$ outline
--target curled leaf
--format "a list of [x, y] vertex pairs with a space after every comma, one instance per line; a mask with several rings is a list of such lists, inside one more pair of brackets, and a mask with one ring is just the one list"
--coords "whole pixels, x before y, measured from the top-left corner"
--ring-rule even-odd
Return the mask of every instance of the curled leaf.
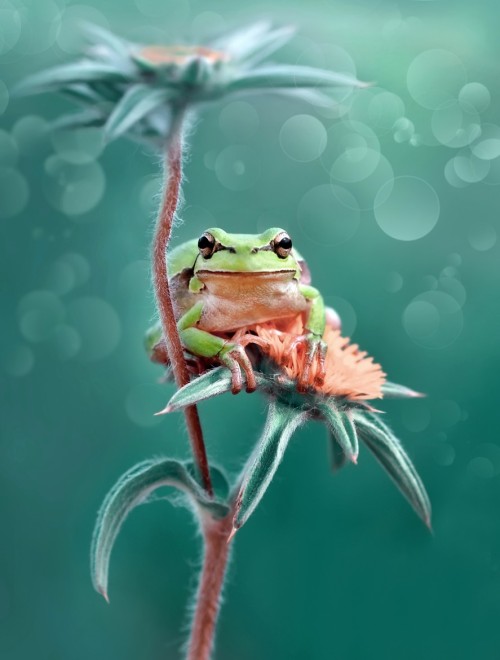
[[130, 128], [136, 124], [150, 113], [160, 106], [165, 105], [170, 97], [168, 90], [150, 88], [148, 85], [139, 84], [130, 88], [117, 103], [106, 124], [105, 129], [105, 134], [108, 140], [112, 140], [127, 132]]
[[289, 87], [305, 88], [326, 87], [362, 87], [366, 85], [350, 75], [298, 65], [268, 65], [246, 72], [242, 75], [233, 79], [228, 85], [228, 91], [236, 91], [244, 89], [255, 89]]
[[243, 471], [242, 481], [237, 500], [233, 524], [233, 534], [244, 525], [259, 503], [271, 482], [280, 464], [292, 434], [307, 417], [307, 413], [298, 411], [275, 401], [271, 401], [263, 434]]
[[356, 463], [359, 451], [358, 440], [356, 429], [350, 415], [347, 413], [337, 409], [334, 405], [330, 405], [327, 403], [319, 403], [318, 409], [325, 420], [332, 434], [348, 460]]
[[430, 529], [431, 523], [431, 505], [425, 488], [413, 464], [399, 441], [392, 432], [375, 414], [359, 414], [356, 418], [356, 422], [359, 433], [364, 442], [393, 480], [398, 488], [409, 502], [417, 514]]
[[139, 504], [144, 503], [155, 490], [164, 486], [173, 486], [187, 493], [198, 508], [216, 518], [224, 517], [230, 511], [225, 504], [209, 499], [184, 464], [172, 459], [151, 459], [138, 464], [124, 474], [113, 487], [105, 499], [98, 514], [92, 541], [91, 554], [91, 574], [94, 587], [107, 601], [108, 577], [110, 556], [117, 536], [121, 527], [129, 514]]
[[421, 398], [426, 396], [421, 393], [411, 389], [405, 386], [387, 381], [382, 386], [382, 392], [384, 397], [389, 398]]

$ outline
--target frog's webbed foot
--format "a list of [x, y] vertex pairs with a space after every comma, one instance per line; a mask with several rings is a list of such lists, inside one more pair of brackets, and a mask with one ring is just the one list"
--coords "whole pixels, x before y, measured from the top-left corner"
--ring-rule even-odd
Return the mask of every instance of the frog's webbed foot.
[[228, 343], [220, 352], [218, 356], [221, 363], [227, 367], [231, 371], [232, 381], [232, 385], [231, 390], [233, 394], [237, 394], [242, 390], [243, 384], [242, 372], [244, 372], [246, 377], [246, 391], [250, 393], [256, 390], [257, 386], [253, 368], [244, 348], [240, 344]]
[[[301, 374], [297, 382], [297, 390], [304, 393], [309, 387], [314, 386], [320, 387], [324, 382], [326, 372], [325, 363], [327, 348], [327, 344], [323, 341], [321, 336], [310, 332], [309, 334], [298, 337], [294, 345], [303, 344], [305, 347], [305, 363]], [[313, 371], [313, 364], [315, 368]]]

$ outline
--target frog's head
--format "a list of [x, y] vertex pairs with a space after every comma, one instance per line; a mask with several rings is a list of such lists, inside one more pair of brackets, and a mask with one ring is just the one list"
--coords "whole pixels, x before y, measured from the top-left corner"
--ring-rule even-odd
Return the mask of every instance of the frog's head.
[[211, 228], [204, 232], [198, 240], [198, 254], [194, 268], [194, 272], [200, 279], [204, 279], [211, 274], [229, 275], [239, 273], [249, 273], [266, 275], [281, 274], [288, 279], [300, 279], [301, 269], [298, 256], [292, 247], [292, 241], [287, 232], [279, 228], [271, 228], [260, 234], [229, 234], [218, 228]]

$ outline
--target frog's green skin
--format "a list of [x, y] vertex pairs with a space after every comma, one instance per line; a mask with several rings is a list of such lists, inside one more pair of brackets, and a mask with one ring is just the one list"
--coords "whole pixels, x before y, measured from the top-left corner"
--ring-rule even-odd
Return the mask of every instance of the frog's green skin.
[[255, 390], [255, 380], [250, 362], [243, 348], [218, 336], [254, 324], [294, 317], [298, 314], [304, 314], [307, 333], [303, 339], [307, 344], [309, 368], [304, 371], [303, 382], [307, 382], [310, 366], [315, 358], [324, 364], [325, 346], [321, 339], [325, 328], [325, 307], [320, 293], [309, 284], [309, 274], [304, 261], [295, 249], [279, 250], [280, 240], [289, 236], [282, 229], [272, 228], [259, 235], [245, 234], [229, 234], [218, 228], [211, 228], [203, 236], [210, 237], [211, 247], [205, 251], [198, 248], [198, 239], [187, 242], [173, 250], [168, 257], [169, 280], [182, 344], [191, 353], [199, 357], [216, 359], [230, 368], [233, 376], [233, 393], [239, 391], [242, 385], [241, 370], [246, 373], [247, 391]]

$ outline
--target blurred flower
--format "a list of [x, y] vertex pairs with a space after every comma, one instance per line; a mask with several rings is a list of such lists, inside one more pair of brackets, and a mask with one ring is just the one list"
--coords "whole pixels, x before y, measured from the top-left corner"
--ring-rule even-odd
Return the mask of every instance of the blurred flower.
[[91, 44], [83, 59], [34, 74], [21, 84], [18, 90], [24, 93], [59, 92], [84, 107], [84, 111], [59, 120], [58, 125], [68, 127], [103, 126], [108, 141], [124, 134], [155, 146], [164, 144], [174, 127], [176, 116], [195, 104], [218, 99], [224, 96], [256, 91], [279, 92], [300, 96], [308, 102], [331, 105], [333, 101], [313, 88], [344, 87], [359, 87], [364, 85], [349, 75], [305, 66], [272, 63], [261, 66], [262, 61], [286, 43], [295, 34], [291, 27], [274, 28], [266, 22], [260, 22], [246, 28], [223, 36], [204, 46], [170, 45], [142, 45], [129, 42], [98, 26], [87, 25], [83, 28]]
[[[258, 345], [261, 355], [257, 362], [259, 370], [256, 374], [257, 385], [271, 400], [263, 433], [241, 476], [233, 522], [233, 534], [247, 521], [261, 499], [275, 474], [293, 432], [308, 420], [321, 420], [327, 428], [333, 470], [339, 470], [349, 461], [356, 464], [359, 450], [357, 441], [362, 440], [386, 471], [426, 525], [430, 527], [431, 507], [425, 488], [412, 463], [399, 441], [388, 426], [382, 421], [380, 413], [369, 405], [368, 400], [383, 397], [420, 397], [419, 393], [400, 385], [385, 382], [385, 375], [379, 365], [337, 331], [327, 328], [324, 338], [328, 345], [325, 382], [320, 386], [314, 386], [314, 373], [310, 374], [311, 386], [306, 392], [297, 392], [297, 380], [302, 370], [305, 358], [302, 342], [297, 342], [303, 330], [302, 321], [295, 321], [284, 331], [268, 324], [241, 331], [233, 338], [244, 345], [253, 344]], [[170, 412], [231, 390], [231, 377], [227, 369], [218, 368], [208, 371], [174, 394], [164, 412]]]

